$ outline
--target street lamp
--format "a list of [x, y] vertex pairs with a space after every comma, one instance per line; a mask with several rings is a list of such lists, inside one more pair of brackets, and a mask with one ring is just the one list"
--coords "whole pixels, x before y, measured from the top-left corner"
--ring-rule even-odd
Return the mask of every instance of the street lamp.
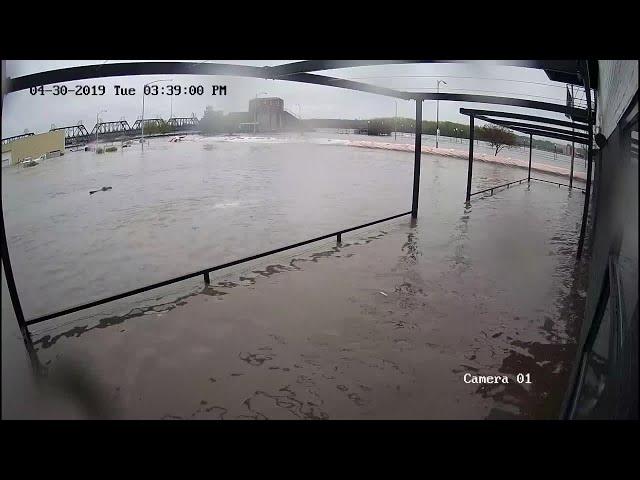
[[98, 146], [98, 141], [99, 123], [99, 116], [101, 113], [105, 113], [108, 111], [106, 110], [101, 110], [103, 111], [99, 111], [96, 115], [96, 152], [97, 154]]
[[[436, 148], [438, 148], [439, 130], [439, 98], [437, 101], [437, 112], [436, 133]], [[437, 92], [439, 95], [439, 87], [440, 83], [444, 83], [446, 86], [447, 82], [442, 80], [438, 80], [437, 83]]]
[[[254, 134], [256, 133], [257, 115], [257, 101], [254, 104]], [[266, 92], [258, 92], [260, 93], [256, 93], [255, 99], [257, 100], [257, 99], [259, 95], [268, 95], [268, 93]]]
[[143, 88], [142, 103], [142, 108], [141, 131], [141, 138], [142, 150], [144, 150], [144, 108], [145, 102], [144, 102], [146, 94], [145, 91], [146, 87], [152, 84], [160, 82], [170, 82], [173, 80], [171, 79], [167, 80], [163, 79], [160, 79], [155, 81], [144, 84]]
[[[170, 119], [173, 118], [173, 99], [175, 91], [176, 90], [172, 90], [172, 95], [170, 95]], [[168, 81], [173, 81], [172, 79]]]
[[397, 100], [395, 100], [395, 109], [394, 128], [394, 141], [398, 140], [397, 139], [397, 113], [398, 115], [397, 108]]

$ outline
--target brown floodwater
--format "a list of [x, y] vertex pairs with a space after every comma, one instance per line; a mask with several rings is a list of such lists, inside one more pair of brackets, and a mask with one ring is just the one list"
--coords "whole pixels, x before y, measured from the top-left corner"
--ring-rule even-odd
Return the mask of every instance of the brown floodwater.
[[[49, 373], [44, 383], [32, 381], [9, 301], [3, 290], [3, 416], [29, 418], [201, 418], [340, 419], [423, 418], [428, 419], [557, 418], [571, 365], [585, 294], [583, 267], [574, 260], [584, 194], [540, 182], [511, 187], [465, 204], [466, 160], [423, 155], [419, 217], [414, 223], [407, 217], [344, 235], [341, 246], [328, 240], [220, 272], [206, 288], [198, 278], [33, 327], [38, 357]], [[296, 142], [225, 142], [199, 138], [176, 145], [158, 139], [150, 148], [100, 156], [87, 152], [71, 153], [31, 169], [3, 170], [3, 202], [13, 266], [24, 310], [30, 317], [405, 211], [410, 209], [413, 154]], [[478, 162], [474, 167], [474, 191], [524, 177], [522, 169]], [[509, 384], [466, 384], [465, 377], [507, 375]], [[88, 191], [105, 185], [114, 189], [89, 196]], [[518, 374], [529, 375], [530, 383], [518, 383]]]

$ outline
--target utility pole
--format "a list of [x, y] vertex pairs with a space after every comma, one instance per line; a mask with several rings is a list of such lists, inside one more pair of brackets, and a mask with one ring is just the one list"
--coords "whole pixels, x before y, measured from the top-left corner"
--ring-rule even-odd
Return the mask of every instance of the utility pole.
[[144, 112], [145, 104], [144, 100], [145, 100], [146, 93], [145, 91], [147, 86], [155, 83], [162, 82], [170, 82], [173, 80], [171, 79], [168, 80], [162, 79], [145, 84], [143, 87], [142, 104], [142, 108], [141, 131], [141, 138], [142, 150], [144, 150]]
[[143, 86], [142, 106], [141, 127], [141, 144], [142, 152], [144, 149], [144, 102], [145, 96], [144, 87], [147, 87], [145, 86], [147, 85]]
[[395, 109], [394, 128], [394, 141], [398, 140], [397, 139], [397, 99], [395, 102]]
[[99, 123], [99, 115], [102, 113], [106, 113], [107, 111], [108, 110], [103, 110], [99, 112], [98, 112], [96, 116], [96, 152], [97, 154], [98, 146], [98, 141]]
[[[437, 99], [437, 110], [436, 131], [436, 148], [438, 148], [439, 132], [439, 99]], [[442, 80], [438, 80], [437, 83], [437, 92], [439, 95], [439, 87], [440, 83], [444, 83], [446, 86], [447, 82]]]

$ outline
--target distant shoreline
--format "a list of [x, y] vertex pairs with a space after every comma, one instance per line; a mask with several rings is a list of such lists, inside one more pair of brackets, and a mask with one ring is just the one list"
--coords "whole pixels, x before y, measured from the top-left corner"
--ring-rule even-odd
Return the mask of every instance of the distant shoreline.
[[[333, 145], [352, 146], [362, 148], [378, 149], [394, 151], [403, 151], [409, 153], [413, 153], [415, 149], [413, 144], [402, 144], [361, 140], [341, 140], [338, 142], [332, 142], [327, 145]], [[478, 161], [522, 168], [528, 171], [528, 162], [500, 155], [496, 156], [489, 155], [482, 153], [474, 153], [474, 161]], [[450, 148], [439, 148], [423, 146], [420, 152], [434, 155], [464, 159], [468, 159], [468, 151]], [[536, 163], [532, 163], [531, 170], [558, 176], [568, 178], [570, 174], [570, 170], [565, 168], [546, 164]], [[574, 180], [586, 182], [586, 174], [574, 171]]]

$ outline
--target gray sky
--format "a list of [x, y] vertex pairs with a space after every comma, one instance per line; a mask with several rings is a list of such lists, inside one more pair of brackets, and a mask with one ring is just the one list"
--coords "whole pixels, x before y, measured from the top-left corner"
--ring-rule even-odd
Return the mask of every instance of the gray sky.
[[[355, 92], [337, 88], [274, 80], [219, 76], [178, 75], [174, 76], [136, 76], [86, 80], [66, 84], [73, 93], [73, 85], [105, 85], [107, 94], [100, 96], [77, 96], [72, 93], [65, 96], [39, 95], [32, 96], [28, 91], [12, 93], [4, 98], [2, 122], [2, 137], [7, 137], [20, 134], [26, 129], [35, 133], [47, 132], [54, 123], [57, 127], [77, 124], [80, 119], [89, 131], [94, 127], [98, 110], [108, 110], [100, 115], [102, 121], [113, 121], [125, 118], [131, 126], [142, 113], [142, 85], [154, 80], [169, 79], [182, 86], [203, 85], [206, 93], [202, 96], [181, 96], [173, 98], [173, 115], [188, 117], [193, 113], [201, 117], [207, 104], [224, 111], [247, 111], [249, 99], [259, 93], [283, 98], [287, 110], [296, 115], [300, 112], [303, 118], [366, 118], [395, 115], [396, 102], [399, 116], [415, 117], [415, 103], [362, 92]], [[505, 66], [487, 61], [474, 61], [462, 64], [411, 64], [362, 67], [334, 70], [320, 73], [408, 91], [436, 91], [436, 80], [441, 79], [448, 83], [440, 85], [440, 92], [498, 95], [556, 103], [565, 103], [565, 84], [550, 81], [543, 71], [528, 68]], [[50, 60], [6, 61], [6, 73], [9, 78], [32, 73], [71, 66], [120, 62], [102, 59], [82, 61], [54, 61]], [[533, 110], [503, 106], [440, 101], [440, 120], [467, 123], [469, 118], [459, 114], [460, 107], [479, 108], [490, 108], [536, 114]], [[145, 118], [159, 116], [168, 120], [171, 110], [171, 97], [159, 95], [145, 97]], [[223, 61], [209, 60], [213, 62], [265, 66], [291, 62], [282, 60], [266, 61]], [[436, 101], [426, 101], [423, 108], [423, 119], [436, 120]], [[114, 95], [114, 85], [136, 88], [136, 95], [132, 97]], [[227, 85], [227, 96], [211, 96], [211, 84]], [[546, 112], [545, 116], [562, 119], [563, 115]]]

